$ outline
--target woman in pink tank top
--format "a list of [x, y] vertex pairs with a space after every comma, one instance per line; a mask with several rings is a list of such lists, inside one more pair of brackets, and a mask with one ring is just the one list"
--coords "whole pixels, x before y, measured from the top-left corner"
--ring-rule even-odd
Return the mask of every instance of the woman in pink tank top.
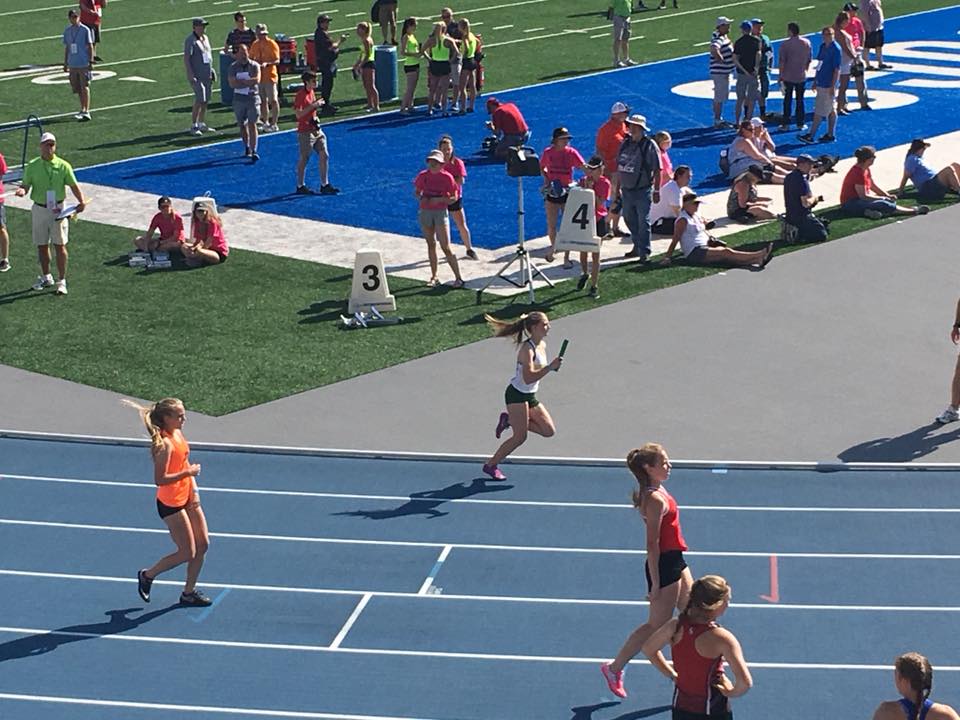
[[633, 502], [646, 524], [646, 559], [645, 568], [648, 587], [649, 611], [648, 620], [631, 633], [613, 662], [601, 664], [601, 671], [612, 693], [621, 698], [627, 697], [623, 684], [623, 672], [630, 660], [641, 651], [642, 646], [655, 630], [671, 619], [674, 610], [686, 607], [693, 580], [692, 575], [683, 557], [683, 551], [688, 550], [680, 529], [679, 512], [676, 502], [663, 486], [670, 474], [671, 464], [665, 449], [657, 443], [649, 443], [638, 449], [631, 450], [627, 457], [627, 465], [636, 478], [638, 485], [633, 494]]

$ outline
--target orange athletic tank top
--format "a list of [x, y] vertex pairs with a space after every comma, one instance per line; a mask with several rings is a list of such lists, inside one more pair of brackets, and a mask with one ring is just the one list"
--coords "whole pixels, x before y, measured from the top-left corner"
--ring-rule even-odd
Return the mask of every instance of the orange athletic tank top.
[[[186, 505], [190, 499], [194, 484], [192, 476], [187, 476], [178, 481], [167, 485], [157, 486], [157, 499], [162, 503], [170, 507], [180, 507]], [[171, 447], [165, 470], [166, 475], [184, 471], [189, 466], [189, 445], [181, 432], [172, 433], [162, 432], [163, 436], [171, 441]]]

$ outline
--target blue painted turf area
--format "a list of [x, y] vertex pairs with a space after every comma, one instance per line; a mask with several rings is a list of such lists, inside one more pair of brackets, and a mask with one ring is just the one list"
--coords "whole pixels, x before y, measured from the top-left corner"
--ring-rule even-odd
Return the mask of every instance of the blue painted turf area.
[[[419, 237], [411, 180], [423, 167], [423, 158], [442, 133], [451, 135], [468, 168], [464, 204], [476, 246], [493, 249], [512, 244], [516, 238], [517, 187], [500, 166], [477, 155], [487, 118], [480, 99], [477, 114], [449, 118], [401, 117], [395, 112], [325, 125], [332, 154], [332, 181], [343, 190], [338, 197], [293, 195], [297, 147], [293, 131], [262, 137], [260, 164], [250, 166], [238, 141], [89, 168], [77, 173], [81, 181], [185, 198], [211, 191], [223, 207], [243, 208]], [[592, 152], [595, 135], [614, 100], [622, 100], [647, 117], [654, 129], [667, 129], [674, 135], [672, 162], [693, 167], [697, 191], [714, 191], [728, 185], [717, 170], [718, 151], [732, 140], [732, 131], [713, 131], [709, 97], [684, 97], [671, 91], [676, 86], [708, 78], [706, 51], [703, 55], [599, 74], [497, 94], [519, 105], [533, 131], [532, 143], [539, 151], [547, 145], [552, 127], [564, 124], [574, 133], [573, 145], [587, 158]], [[886, 54], [895, 69], [888, 73], [866, 73], [870, 90], [916, 97], [912, 104], [839, 118], [837, 143], [810, 146], [813, 152], [851, 156], [857, 146], [870, 143], [881, 149], [907, 142], [914, 136], [930, 137], [960, 128], [955, 108], [960, 97], [957, 47], [931, 47], [932, 51], [953, 53], [957, 59], [944, 61]], [[954, 7], [886, 22], [887, 43], [908, 41], [957, 41], [960, 8]], [[538, 179], [525, 180], [525, 218], [528, 238], [546, 234]], [[802, 146], [793, 131], [773, 134], [782, 154], [797, 154]], [[781, 101], [770, 99], [769, 110], [780, 111]], [[316, 185], [315, 165], [310, 166], [308, 180]], [[813, 95], [807, 92], [807, 110], [813, 112]], [[934, 86], [918, 88], [911, 83], [918, 79]], [[726, 117], [733, 115], [733, 101], [727, 103]], [[704, 39], [709, 36], [709, 23], [704, 20]], [[937, 65], [953, 69], [944, 75]], [[897, 177], [883, 182], [894, 186]], [[820, 38], [813, 38], [815, 53]], [[489, 62], [495, 67], [495, 50]]]
[[[476, 462], [340, 458], [195, 450], [190, 457], [204, 466], [199, 484], [213, 539], [200, 584], [218, 602], [211, 611], [176, 606], [183, 568], [157, 579], [149, 606], [136, 596], [135, 571], [173, 547], [155, 511], [147, 448], [0, 438], [0, 666], [0, 716], [6, 720], [115, 718], [182, 720], [199, 715], [240, 719], [255, 711], [274, 717], [460, 720], [625, 720], [669, 716], [670, 685], [645, 664], [634, 663], [626, 676], [630, 698], [619, 703], [606, 692], [597, 668], [644, 618], [643, 526], [628, 500], [633, 478], [623, 468], [542, 463], [506, 466], [507, 482], [481, 480]], [[669, 484], [681, 507], [693, 574], [722, 573], [734, 587], [734, 603], [723, 621], [740, 639], [754, 668], [755, 689], [734, 704], [737, 718], [806, 717], [864, 717], [892, 691], [889, 667], [895, 654], [918, 648], [938, 666], [934, 697], [957, 703], [960, 657], [950, 631], [959, 584], [956, 515], [922, 508], [960, 508], [960, 489], [952, 472], [710, 470], [677, 468]], [[779, 602], [770, 603], [770, 555], [777, 555]], [[419, 594], [429, 576], [440, 594]], [[435, 574], [435, 564], [444, 545], [452, 549]], [[344, 635], [344, 629], [364, 597], [368, 601]], [[916, 512], [879, 512], [908, 503]], [[830, 662], [857, 668], [828, 669]]]

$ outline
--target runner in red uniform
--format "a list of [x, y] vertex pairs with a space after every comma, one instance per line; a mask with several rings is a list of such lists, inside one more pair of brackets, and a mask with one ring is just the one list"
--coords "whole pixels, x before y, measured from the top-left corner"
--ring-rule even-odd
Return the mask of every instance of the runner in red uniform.
[[633, 494], [633, 504], [640, 512], [646, 525], [646, 574], [648, 587], [649, 613], [647, 622], [634, 630], [612, 662], [601, 664], [601, 670], [612, 693], [622, 698], [627, 695], [623, 685], [623, 670], [631, 659], [640, 652], [643, 645], [655, 630], [671, 619], [674, 608], [680, 609], [686, 607], [693, 581], [692, 575], [683, 558], [683, 551], [687, 550], [680, 525], [677, 503], [663, 486], [669, 477], [671, 466], [665, 449], [657, 443], [649, 443], [638, 449], [631, 450], [627, 457], [627, 464], [637, 480], [638, 487]]
[[[752, 679], [738, 640], [730, 631], [719, 626], [716, 621], [729, 606], [731, 590], [725, 579], [715, 575], [707, 575], [696, 581], [691, 591], [689, 603], [679, 617], [669, 621], [655, 632], [643, 645], [643, 651], [659, 671], [676, 683], [672, 705], [672, 720], [732, 720], [733, 714], [729, 706], [729, 699], [745, 694], [752, 686]], [[671, 646], [672, 665], [665, 660], [661, 650], [668, 642]], [[736, 682], [731, 682], [723, 672], [723, 662], [727, 660]]]

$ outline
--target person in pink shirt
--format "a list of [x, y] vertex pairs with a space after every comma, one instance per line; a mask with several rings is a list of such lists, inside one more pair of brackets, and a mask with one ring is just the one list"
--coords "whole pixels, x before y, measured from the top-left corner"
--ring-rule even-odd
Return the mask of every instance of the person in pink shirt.
[[661, 172], [660, 176], [661, 182], [660, 188], [669, 182], [673, 176], [673, 165], [668, 153], [669, 150], [672, 146], [672, 138], [669, 132], [665, 131], [658, 131], [653, 135], [653, 139], [659, 149], [660, 155]]
[[[872, 110], [868, 103], [864, 70], [865, 66], [861, 58], [866, 35], [865, 27], [857, 14], [858, 7], [855, 3], [849, 2], [844, 5], [843, 11], [847, 14], [849, 21], [843, 30], [850, 36], [855, 55], [850, 74], [854, 79], [859, 101], [863, 110]], [[846, 85], [841, 76], [841, 92], [846, 93]], [[843, 93], [837, 97], [846, 97]]]
[[0, 152], [0, 272], [6, 272], [10, 270], [11, 266], [9, 262], [9, 235], [7, 229], [5, 210], [3, 178], [8, 169], [3, 154]]
[[[573, 182], [573, 171], [584, 167], [584, 161], [580, 153], [569, 144], [572, 136], [565, 127], [558, 127], [553, 130], [551, 143], [542, 153], [540, 163], [541, 173], [544, 179], [542, 190], [544, 195], [548, 234], [550, 241], [550, 247], [546, 256], [546, 262], [550, 263], [554, 261], [557, 228], [561, 211], [567, 200], [567, 189]], [[573, 265], [569, 258], [569, 251], [564, 256], [564, 269], [571, 269]]]
[[[581, 187], [594, 190], [595, 199], [596, 235], [601, 238], [607, 235], [608, 230], [607, 223], [607, 203], [610, 197], [611, 187], [611, 182], [604, 174], [604, 163], [602, 157], [594, 154], [584, 166], [585, 175], [581, 177], [578, 183]], [[598, 282], [599, 278], [600, 252], [591, 252], [592, 267], [588, 276], [587, 252], [580, 252], [581, 276], [577, 285], [578, 290], [582, 290], [589, 278], [592, 284], [587, 294], [595, 299], [599, 298]]]
[[[159, 212], [155, 214], [145, 235], [138, 236], [134, 241], [136, 248], [143, 252], [161, 251], [165, 252], [180, 251], [185, 239], [183, 219], [173, 208], [170, 198], [162, 195], [158, 200], [158, 206]], [[158, 231], [158, 236], [154, 237], [154, 230]]]
[[414, 180], [414, 194], [419, 202], [418, 219], [427, 244], [431, 275], [427, 287], [434, 287], [440, 284], [438, 276], [438, 259], [436, 245], [439, 244], [455, 276], [454, 288], [460, 288], [464, 286], [456, 256], [450, 249], [449, 238], [449, 207], [459, 199], [459, 187], [453, 176], [444, 169], [445, 157], [440, 149], [431, 150], [426, 158], [427, 168], [419, 173]]
[[229, 253], [228, 245], [223, 232], [222, 222], [216, 211], [215, 207], [208, 203], [199, 202], [194, 205], [191, 223], [191, 235], [192, 243], [182, 245], [182, 251], [188, 266], [195, 267], [220, 264], [226, 261]]
[[438, 148], [443, 153], [445, 160], [443, 169], [453, 176], [458, 186], [458, 199], [448, 207], [449, 214], [453, 218], [464, 246], [466, 257], [476, 261], [478, 257], [472, 246], [470, 230], [467, 225], [462, 204], [462, 191], [467, 173], [464, 163], [455, 153], [452, 138], [448, 135], [442, 135], [439, 141]]

